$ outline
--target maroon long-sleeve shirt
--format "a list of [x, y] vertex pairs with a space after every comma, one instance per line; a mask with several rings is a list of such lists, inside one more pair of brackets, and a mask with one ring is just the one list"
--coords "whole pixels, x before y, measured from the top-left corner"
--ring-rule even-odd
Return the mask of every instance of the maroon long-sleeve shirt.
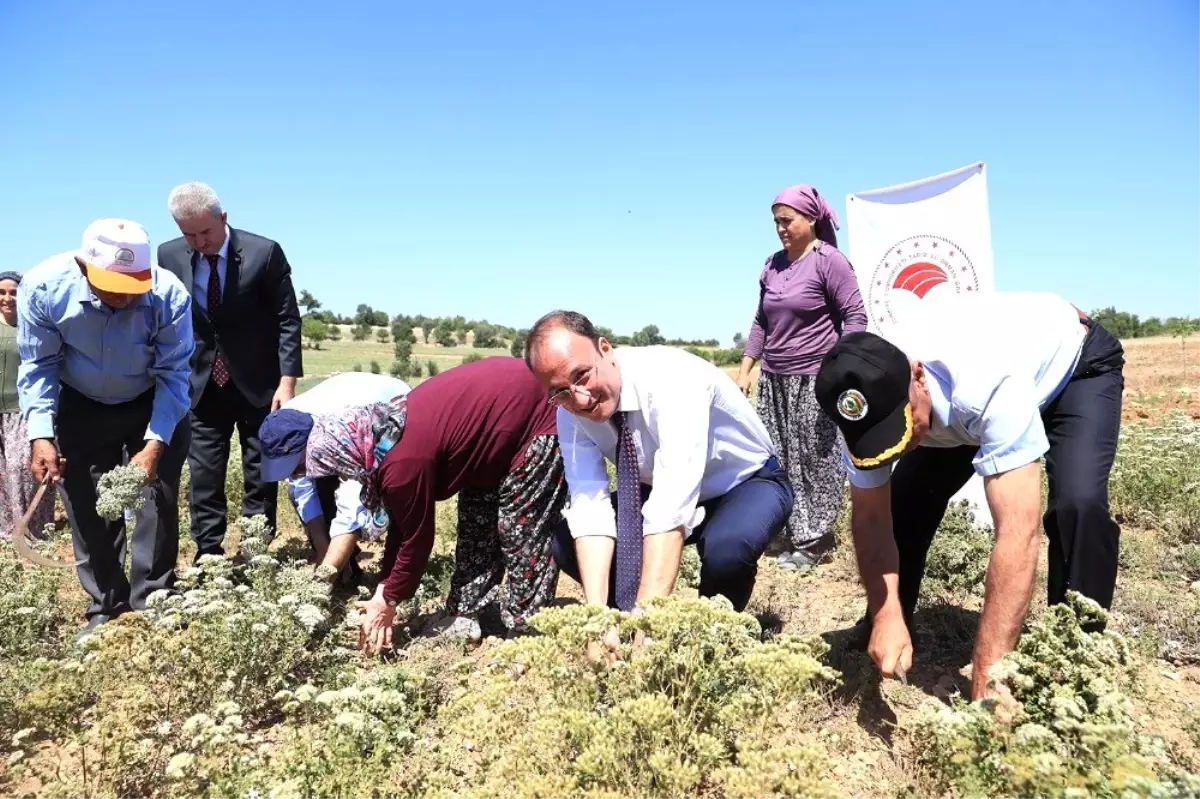
[[855, 275], [850, 263], [838, 249], [822, 242], [804, 257], [790, 263], [785, 251], [779, 251], [767, 260], [760, 281], [762, 298], [757, 310], [744, 351], [745, 355], [761, 360], [763, 371], [784, 375], [816, 375], [823, 358], [842, 334], [867, 329], [867, 318]]
[[488, 358], [453, 368], [417, 386], [407, 396], [407, 423], [401, 441], [386, 455], [379, 468], [383, 499], [391, 520], [381, 564], [385, 600], [405, 601], [414, 595], [429, 558], [435, 535], [435, 503], [455, 495], [461, 488], [498, 488], [509, 472], [522, 464], [528, 446], [535, 437], [556, 434], [555, 408], [548, 403], [548, 395], [521, 359], [506, 356]]

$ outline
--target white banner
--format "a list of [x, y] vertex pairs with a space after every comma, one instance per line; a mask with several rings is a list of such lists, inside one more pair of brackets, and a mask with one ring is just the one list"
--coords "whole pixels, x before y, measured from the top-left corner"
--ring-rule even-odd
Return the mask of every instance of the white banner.
[[[954, 294], [994, 291], [994, 278], [985, 166], [981, 161], [949, 172], [902, 185], [849, 194], [847, 200], [848, 256], [855, 270], [871, 331], [886, 336], [893, 324], [920, 313], [923, 305]], [[973, 503], [976, 519], [991, 526], [981, 478], [975, 475], [954, 499], [967, 499]]]

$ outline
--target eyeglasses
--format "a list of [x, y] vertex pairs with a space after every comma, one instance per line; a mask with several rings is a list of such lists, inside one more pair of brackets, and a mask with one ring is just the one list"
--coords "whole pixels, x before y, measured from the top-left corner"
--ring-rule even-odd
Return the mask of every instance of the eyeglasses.
[[592, 399], [593, 395], [585, 386], [597, 369], [597, 365], [594, 364], [570, 386], [560, 390], [551, 395], [548, 400], [549, 404], [560, 407], [568, 402], [586, 403]]

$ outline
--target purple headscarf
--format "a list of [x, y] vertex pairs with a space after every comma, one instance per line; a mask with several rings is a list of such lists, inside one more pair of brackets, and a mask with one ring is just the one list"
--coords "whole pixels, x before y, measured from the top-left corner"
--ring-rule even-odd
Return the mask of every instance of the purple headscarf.
[[794, 209], [814, 221], [814, 232], [817, 237], [834, 247], [838, 246], [835, 230], [840, 227], [835, 211], [819, 194], [815, 188], [806, 184], [787, 187], [774, 200], [772, 205], [782, 204]]

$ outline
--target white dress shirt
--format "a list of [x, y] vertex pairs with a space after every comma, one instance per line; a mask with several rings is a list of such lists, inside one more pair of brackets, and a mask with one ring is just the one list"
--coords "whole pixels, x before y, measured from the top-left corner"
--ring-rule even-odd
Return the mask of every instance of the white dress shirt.
[[[621, 390], [617, 410], [627, 412], [626, 421], [633, 434], [642, 482], [654, 487], [642, 510], [644, 536], [683, 527], [686, 535], [703, 521], [704, 511], [698, 504], [727, 493], [760, 470], [775, 453], [768, 432], [751, 405], [730, 377], [710, 362], [678, 348], [663, 346], [619, 348], [613, 352], [621, 374]], [[561, 408], [557, 412], [558, 433], [569, 491], [569, 506], [564, 512], [573, 536], [616, 536], [615, 516], [610, 499], [610, 482], [604, 461], [614, 462], [618, 439], [615, 423], [590, 421]]]
[[[387, 401], [410, 392], [408, 384], [396, 378], [368, 373], [348, 372], [331, 377], [285, 403], [283, 407], [298, 410], [315, 416], [336, 413], [348, 407]], [[341, 480], [335, 494], [336, 516], [329, 524], [329, 534], [331, 538], [365, 529], [371, 525], [371, 514], [360, 502], [362, 485], [356, 480]], [[302, 521], [306, 523], [320, 516], [322, 511], [312, 478], [302, 477], [286, 480], [287, 488], [296, 506]]]
[[[1069, 382], [1078, 362], [1087, 328], [1081, 322], [1074, 306], [1052, 293], [996, 292], [974, 295], [957, 295], [922, 305], [921, 315], [898, 326], [885, 336], [910, 359], [923, 362], [931, 399], [931, 427], [921, 445], [932, 447], [978, 446], [972, 465], [980, 476], [1000, 474], [1037, 461], [1050, 447], [1040, 415]], [[861, 488], [879, 487], [890, 479], [890, 467], [859, 471], [842, 451], [851, 484]]]
[[[198, 304], [207, 314], [208, 283], [211, 269], [208, 258], [203, 253], [196, 253], [193, 277], [193, 302]], [[230, 230], [226, 224], [224, 242], [218, 254], [218, 279], [220, 290], [223, 296], [226, 281], [228, 258], [227, 256], [230, 242]]]

